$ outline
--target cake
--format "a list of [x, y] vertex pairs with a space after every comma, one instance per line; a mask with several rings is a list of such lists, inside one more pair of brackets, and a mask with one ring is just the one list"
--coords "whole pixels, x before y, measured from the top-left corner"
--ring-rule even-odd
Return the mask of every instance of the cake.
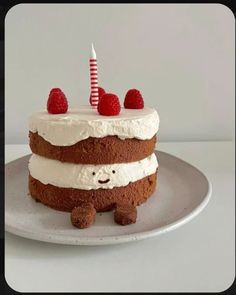
[[[38, 111], [32, 114], [29, 119], [29, 143], [32, 153], [29, 163], [29, 191], [32, 198], [54, 209], [69, 212], [74, 210], [73, 217], [75, 224], [79, 222], [78, 212], [85, 212], [84, 209], [74, 209], [85, 205], [89, 209], [91, 204], [97, 213], [122, 208], [115, 215], [119, 223], [119, 217], [127, 211], [132, 218], [122, 218], [128, 220], [127, 224], [135, 222], [136, 218], [135, 212], [137, 206], [143, 203], [152, 195], [156, 188], [158, 164], [154, 151], [156, 142], [156, 137], [159, 126], [159, 117], [157, 112], [154, 108], [145, 107], [134, 109], [122, 107], [116, 115], [102, 115], [93, 107], [89, 105], [69, 109], [62, 113], [51, 113], [47, 110]], [[93, 222], [93, 210], [87, 213]], [[119, 224], [126, 224], [122, 220]], [[80, 224], [78, 227], [83, 228]]]

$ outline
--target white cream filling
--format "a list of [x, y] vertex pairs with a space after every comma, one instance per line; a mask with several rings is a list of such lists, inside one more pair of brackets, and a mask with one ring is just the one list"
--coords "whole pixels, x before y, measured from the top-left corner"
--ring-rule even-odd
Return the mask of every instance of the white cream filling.
[[127, 186], [130, 182], [134, 182], [156, 172], [158, 165], [157, 159], [154, 153], [152, 155], [142, 160], [134, 162], [114, 164], [96, 165], [86, 165], [69, 163], [65, 163], [55, 160], [50, 159], [34, 154], [31, 157], [29, 161], [29, 169], [31, 176], [44, 184], [51, 184], [55, 186], [67, 188], [75, 188], [88, 190], [101, 188], [106, 189], [111, 189], [115, 187]]
[[143, 140], [150, 139], [157, 133], [159, 126], [159, 117], [157, 112], [154, 108], [134, 109], [128, 109], [122, 108], [120, 114], [117, 116], [102, 116], [98, 114], [97, 110], [89, 106], [81, 106], [77, 109], [70, 109], [66, 114], [49, 114], [46, 110], [37, 112], [31, 115], [29, 119], [29, 130], [34, 133], [36, 132], [47, 141], [56, 146], [69, 146], [74, 144], [89, 137], [101, 138], [103, 137], [117, 135], [120, 139], [135, 138]]

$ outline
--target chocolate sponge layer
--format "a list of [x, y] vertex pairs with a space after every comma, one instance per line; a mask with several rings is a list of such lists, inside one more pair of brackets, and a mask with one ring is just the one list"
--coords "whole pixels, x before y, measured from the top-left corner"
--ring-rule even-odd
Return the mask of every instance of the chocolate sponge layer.
[[142, 160], [150, 155], [154, 152], [156, 140], [156, 135], [149, 140], [127, 139], [122, 140], [116, 136], [109, 136], [102, 138], [94, 138], [90, 137], [71, 146], [57, 146], [53, 145], [47, 141], [37, 133], [30, 132], [29, 133], [29, 142], [32, 152], [41, 156], [52, 159], [58, 160], [62, 162], [68, 162], [78, 164], [103, 164], [124, 163]]

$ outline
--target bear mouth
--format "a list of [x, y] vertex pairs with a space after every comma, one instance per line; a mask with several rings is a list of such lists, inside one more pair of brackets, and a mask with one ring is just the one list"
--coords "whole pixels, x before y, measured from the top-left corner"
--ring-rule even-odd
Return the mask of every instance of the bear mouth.
[[102, 184], [108, 183], [110, 180], [111, 179], [107, 179], [105, 180], [98, 180], [99, 183]]

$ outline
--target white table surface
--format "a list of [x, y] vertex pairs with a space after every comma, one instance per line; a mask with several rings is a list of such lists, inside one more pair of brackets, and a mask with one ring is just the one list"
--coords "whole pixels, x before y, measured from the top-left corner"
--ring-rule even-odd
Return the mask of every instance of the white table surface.
[[[207, 175], [212, 184], [213, 192], [210, 202], [201, 214], [184, 226], [176, 230], [157, 237], [141, 241], [117, 245], [105, 246], [72, 246], [52, 244], [25, 239], [6, 232], [5, 237], [5, 277], [11, 288], [21, 292], [103, 292], [121, 292], [130, 291], [151, 292], [210, 291], [219, 292], [225, 290], [232, 284], [235, 274], [235, 235], [235, 226], [234, 143], [230, 142], [181, 142], [176, 143], [159, 143], [158, 149], [175, 155], [189, 162], [194, 165]], [[6, 163], [31, 152], [27, 145], [6, 145], [5, 155]]]

